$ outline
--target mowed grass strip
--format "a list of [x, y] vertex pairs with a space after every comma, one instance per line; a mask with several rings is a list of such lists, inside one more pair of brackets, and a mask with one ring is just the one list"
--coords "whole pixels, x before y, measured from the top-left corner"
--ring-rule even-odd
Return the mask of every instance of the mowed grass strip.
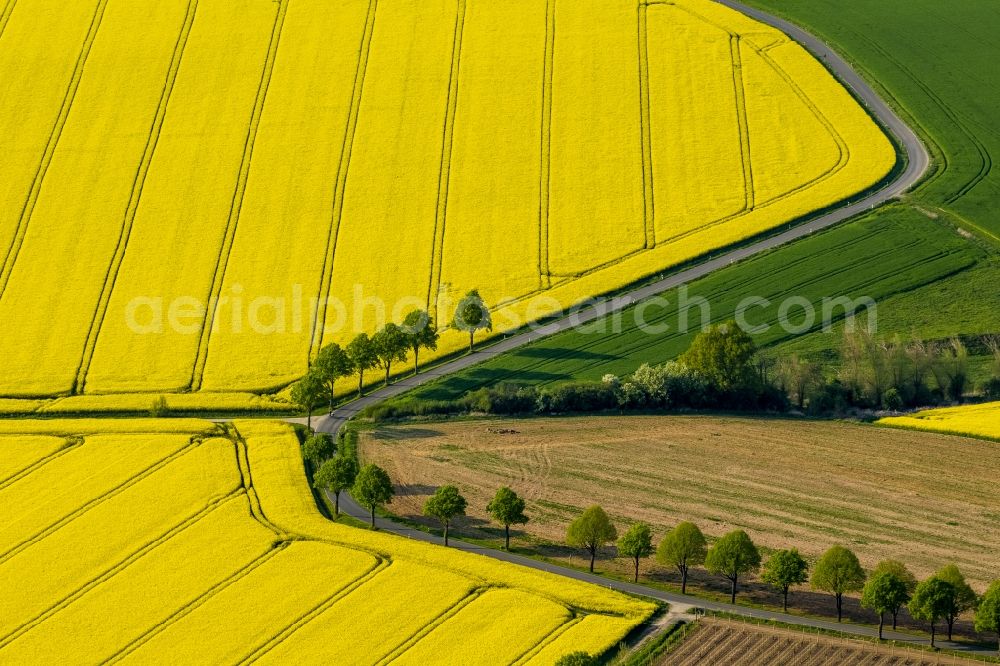
[[[867, 568], [888, 557], [904, 559], [920, 577], [954, 561], [978, 585], [994, 578], [1000, 550], [994, 490], [1000, 444], [991, 441], [825, 421], [705, 416], [636, 416], [526, 419], [510, 421], [474, 421], [379, 428], [362, 436], [362, 459], [384, 465], [403, 490], [393, 502], [392, 511], [419, 520], [426, 493], [420, 490], [454, 482], [469, 499], [469, 516], [486, 521], [485, 506], [500, 485], [508, 485], [527, 498], [530, 522], [524, 530], [533, 537], [562, 543], [568, 523], [585, 507], [598, 502], [622, 525], [644, 519], [661, 535], [680, 520], [693, 520], [713, 538], [737, 527], [747, 530], [755, 541], [768, 548], [797, 547], [813, 558], [835, 543], [852, 547]], [[513, 435], [499, 435], [488, 430], [503, 426], [519, 431]], [[469, 527], [473, 535], [489, 537], [490, 533]]]

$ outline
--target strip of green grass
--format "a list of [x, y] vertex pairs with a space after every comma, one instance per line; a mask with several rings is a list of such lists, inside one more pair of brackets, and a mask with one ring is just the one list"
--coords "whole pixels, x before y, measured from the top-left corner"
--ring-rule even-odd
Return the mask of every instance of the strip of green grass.
[[[775, 345], [801, 338], [777, 326], [780, 302], [791, 296], [806, 298], [821, 314], [821, 299], [845, 296], [855, 300], [866, 296], [880, 302], [953, 276], [959, 281], [971, 274], [987, 253], [957, 234], [953, 229], [922, 216], [912, 216], [907, 208], [897, 205], [876, 216], [843, 225], [712, 274], [687, 286], [688, 303], [703, 297], [711, 306], [711, 321], [732, 319], [741, 301], [752, 296], [770, 300], [770, 306], [751, 308], [745, 316], [749, 324], [771, 324], [768, 330], [755, 336], [759, 345]], [[687, 348], [699, 327], [700, 309], [696, 306], [688, 309], [689, 324], [687, 332], [677, 330], [681, 324], [677, 290], [666, 294], [669, 303], [646, 307], [642, 319], [654, 327], [668, 326], [667, 331], [653, 332], [637, 324], [637, 314], [645, 308], [641, 303], [624, 311], [620, 317], [620, 330], [616, 330], [616, 317], [609, 317], [600, 324], [555, 335], [417, 389], [409, 397], [438, 400], [454, 399], [469, 390], [505, 381], [521, 384], [545, 384], [570, 380], [599, 380], [605, 373], [628, 374], [643, 362], [661, 362], [674, 358]], [[979, 312], [965, 311], [967, 316], [1000, 329], [1000, 314], [990, 305], [998, 300], [986, 297], [968, 305]], [[802, 323], [801, 308], [792, 308], [789, 315], [793, 325]], [[822, 324], [820, 315], [810, 331], [814, 335]], [[908, 324], [903, 333], [912, 333]]]
[[801, 25], [840, 51], [864, 74], [922, 135], [934, 154], [935, 171], [914, 193], [914, 199], [924, 203], [930, 212], [943, 212], [957, 222], [1000, 244], [1000, 217], [995, 213], [1000, 202], [1000, 172], [993, 167], [1000, 150], [1000, 85], [990, 64], [1000, 60], [1000, 12], [991, 0], [964, 0], [955, 3], [936, 0], [800, 0], [743, 0], [748, 3]]

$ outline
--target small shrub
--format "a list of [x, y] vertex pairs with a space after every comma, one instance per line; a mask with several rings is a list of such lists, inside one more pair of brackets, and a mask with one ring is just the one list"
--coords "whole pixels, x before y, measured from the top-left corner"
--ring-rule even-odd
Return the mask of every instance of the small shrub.
[[149, 415], [154, 418], [160, 418], [168, 415], [170, 410], [165, 396], [161, 395], [153, 401], [150, 407]]
[[550, 389], [545, 389], [539, 392], [536, 404], [536, 411], [543, 413], [593, 412], [616, 408], [618, 403], [614, 390], [607, 384], [595, 382], [579, 382], [559, 385]]
[[883, 397], [883, 404], [885, 408], [891, 411], [898, 411], [902, 409], [904, 405], [904, 401], [898, 389], [894, 388], [890, 388], [885, 393]]
[[598, 666], [599, 662], [597, 658], [583, 651], [578, 651], [563, 656], [556, 661], [556, 666]]
[[1000, 377], [994, 377], [985, 382], [983, 386], [983, 392], [985, 397], [991, 400], [1000, 400]]

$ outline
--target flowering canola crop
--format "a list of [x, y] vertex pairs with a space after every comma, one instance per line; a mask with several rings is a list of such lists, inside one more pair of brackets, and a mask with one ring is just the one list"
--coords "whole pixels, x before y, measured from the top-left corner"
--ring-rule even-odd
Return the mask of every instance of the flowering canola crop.
[[982, 404], [932, 409], [905, 416], [881, 418], [877, 423], [881, 425], [891, 426], [1000, 439], [1000, 401]]
[[[821, 64], [784, 34], [710, 0], [646, 3], [639, 0], [343, 0], [166, 0], [151, 4], [121, 0], [20, 0], [7, 6], [0, 31], [0, 149], [0, 338], [6, 343], [0, 371], [0, 412], [49, 410], [37, 401], [60, 399], [52, 411], [136, 411], [163, 393], [200, 396], [184, 404], [254, 409], [246, 394], [277, 394], [303, 374], [321, 344], [345, 341], [422, 306], [447, 325], [458, 298], [477, 287], [494, 310], [494, 335], [788, 223], [867, 189], [888, 174], [897, 156], [878, 126]], [[436, 354], [452, 353], [466, 343], [466, 336], [446, 329]]]
[[392, 660], [416, 663], [551, 663], [580, 644], [595, 654], [608, 650], [651, 614], [653, 606], [608, 590], [474, 555], [327, 521], [318, 512], [304, 474], [297, 437], [288, 425], [253, 420], [224, 426], [193, 420], [149, 420], [109, 421], [106, 433], [97, 421], [18, 421], [0, 435], [6, 456], [0, 486], [0, 503], [5, 512], [0, 538], [0, 576], [17, 583], [0, 598], [0, 661], [7, 663], [240, 663], [257, 659], [266, 663], [371, 664]]

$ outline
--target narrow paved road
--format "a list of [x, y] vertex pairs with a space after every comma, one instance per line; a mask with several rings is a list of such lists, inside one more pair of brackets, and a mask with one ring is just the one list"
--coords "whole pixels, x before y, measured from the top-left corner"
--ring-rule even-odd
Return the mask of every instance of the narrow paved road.
[[[573, 569], [507, 552], [473, 544], [449, 537], [449, 547], [486, 556], [631, 594], [652, 598], [685, 608], [698, 608], [731, 613], [754, 619], [778, 621], [798, 626], [822, 629], [873, 639], [877, 636], [877, 627], [835, 622], [702, 599], [696, 597], [668, 592], [638, 584], [613, 580]], [[422, 541], [443, 546], [443, 539], [423, 531], [377, 516], [375, 523], [379, 529]], [[366, 523], [370, 522], [370, 513], [343, 492], [340, 499], [340, 508], [342, 512]], [[886, 630], [883, 635], [886, 639], [917, 645], [927, 645], [929, 637]], [[936, 643], [941, 647], [977, 655], [993, 655], [997, 652], [940, 639]]]
[[[668, 277], [605, 300], [583, 311], [548, 324], [535, 330], [506, 338], [476, 352], [439, 365], [414, 377], [408, 377], [339, 408], [330, 415], [314, 419], [318, 430], [336, 434], [346, 421], [363, 409], [443, 376], [463, 370], [492, 357], [509, 352], [540, 338], [557, 333], [621, 310], [633, 304], [707, 275], [721, 268], [829, 227], [899, 196], [920, 180], [930, 164], [929, 154], [917, 136], [852, 68], [833, 50], [808, 32], [784, 20], [731, 0], [715, 0], [785, 32], [822, 60], [894, 136], [905, 154], [906, 166], [894, 181], [868, 196], [806, 221], [787, 231], [726, 253]], [[871, 627], [837, 623], [716, 602], [665, 592], [644, 586], [610, 580], [545, 562], [452, 539], [453, 547], [634, 594], [650, 597], [670, 603], [730, 612], [754, 618], [776, 620], [802, 626], [832, 630], [873, 638], [878, 632]], [[427, 542], [440, 543], [438, 537], [379, 517], [375, 522], [380, 529]], [[341, 510], [359, 519], [368, 520], [368, 513], [348, 496], [341, 496]], [[887, 631], [887, 637], [901, 641], [926, 642], [925, 638]], [[949, 648], [979, 652], [966, 646], [941, 642]]]
[[847, 204], [802, 223], [784, 232], [733, 250], [660, 280], [641, 286], [615, 297], [603, 300], [588, 308], [530, 331], [508, 337], [478, 351], [439, 365], [414, 377], [408, 377], [339, 408], [332, 415], [318, 418], [318, 429], [335, 433], [344, 422], [366, 407], [380, 402], [445, 375], [455, 373], [544, 337], [579, 326], [708, 275], [716, 270], [832, 226], [901, 195], [920, 180], [930, 165], [929, 154], [920, 139], [852, 68], [843, 58], [817, 38], [794, 24], [732, 0], [715, 0], [781, 30], [796, 40], [827, 65], [843, 83], [849, 87], [875, 117], [893, 134], [903, 151], [906, 165], [897, 178], [869, 196]]

